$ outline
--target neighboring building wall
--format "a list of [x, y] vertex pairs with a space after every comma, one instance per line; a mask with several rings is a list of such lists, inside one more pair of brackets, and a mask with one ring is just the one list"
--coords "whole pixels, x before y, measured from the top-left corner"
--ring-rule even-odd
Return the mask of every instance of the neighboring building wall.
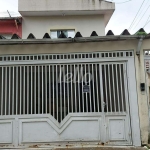
[[75, 32], [79, 32], [78, 31], [82, 34], [83, 37], [89, 37], [94, 29], [94, 31], [96, 31], [99, 36], [104, 36], [105, 34], [105, 30], [104, 15], [96, 15], [92, 16], [91, 15], [87, 16], [63, 16], [45, 17], [23, 17], [22, 27], [23, 29], [23, 39], [27, 38], [30, 33], [33, 33], [37, 39], [42, 38], [46, 32], [50, 34], [50, 30], [65, 29], [75, 29]]
[[0, 34], [4, 35], [8, 36], [6, 35], [11, 35], [16, 34], [20, 37], [22, 37], [22, 24], [17, 24], [16, 26], [15, 20], [0, 20]]

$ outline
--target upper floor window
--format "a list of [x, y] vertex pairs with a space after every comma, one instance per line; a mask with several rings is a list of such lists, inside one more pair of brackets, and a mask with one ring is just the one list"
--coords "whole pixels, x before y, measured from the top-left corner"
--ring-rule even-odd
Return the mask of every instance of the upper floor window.
[[59, 38], [59, 36], [62, 34], [60, 33], [64, 33], [67, 38], [72, 37], [70, 38], [74, 38], [75, 34], [75, 30], [51, 30], [51, 33], [50, 34], [52, 39]]

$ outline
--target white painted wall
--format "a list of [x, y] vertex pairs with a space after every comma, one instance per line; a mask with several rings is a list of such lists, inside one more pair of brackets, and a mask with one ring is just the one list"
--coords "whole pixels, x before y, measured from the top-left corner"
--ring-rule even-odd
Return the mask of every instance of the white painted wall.
[[19, 0], [19, 11], [23, 12], [39, 11], [53, 11], [70, 10], [76, 10], [74, 11], [83, 10], [105, 10], [107, 9], [111, 10], [115, 9], [115, 3], [109, 2], [102, 0], [64, 0], [45, 0]]
[[105, 26], [106, 26], [110, 19], [115, 9], [115, 3], [102, 0], [61, 0], [19, 0], [18, 3], [18, 9], [21, 15], [24, 16], [62, 16], [63, 14], [68, 15], [104, 15], [105, 21]]
[[44, 17], [23, 17], [22, 28], [22, 38], [25, 39], [27, 38], [30, 33], [33, 33], [37, 39], [39, 39], [43, 38], [43, 37], [46, 32], [50, 34], [50, 30], [59, 29], [75, 29], [75, 32], [79, 32], [78, 31], [82, 34], [83, 37], [88, 37], [91, 35], [92, 31], [96, 31], [99, 36], [104, 36], [105, 34], [105, 29], [104, 16], [102, 15], [91, 15], [87, 16], [62, 16]]

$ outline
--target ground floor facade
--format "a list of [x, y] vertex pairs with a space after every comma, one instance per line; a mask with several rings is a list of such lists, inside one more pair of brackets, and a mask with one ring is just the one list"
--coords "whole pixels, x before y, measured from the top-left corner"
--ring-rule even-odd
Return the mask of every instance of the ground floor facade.
[[[112, 50], [106, 49], [105, 42], [103, 49], [99, 47], [99, 44], [95, 44], [95, 49], [90, 49], [86, 44], [82, 44], [79, 51], [72, 50], [77, 48], [78, 44], [71, 47], [67, 45], [30, 45], [11, 46], [13, 47], [7, 46], [7, 54], [3, 54], [6, 46], [1, 46], [0, 67], [0, 79], [1, 83], [0, 88], [0, 134], [0, 146], [13, 147], [19, 148], [30, 147], [37, 145], [49, 146], [54, 145], [60, 146], [64, 144], [67, 145], [85, 145], [89, 144], [110, 146], [111, 145], [122, 146], [126, 145], [131, 146], [141, 146], [142, 138], [140, 118], [139, 114], [140, 114], [137, 85], [138, 84], [137, 77], [136, 62], [134, 46], [125, 50], [117, 48]], [[63, 51], [58, 53], [56, 49], [58, 49], [62, 46]], [[12, 53], [13, 48], [17, 49]]]

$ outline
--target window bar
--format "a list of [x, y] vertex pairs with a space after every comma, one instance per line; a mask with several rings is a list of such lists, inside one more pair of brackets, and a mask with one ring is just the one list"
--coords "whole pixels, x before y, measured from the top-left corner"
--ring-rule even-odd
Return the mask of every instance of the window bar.
[[[77, 100], [76, 95], [77, 97], [76, 86], [76, 65], [74, 65], [74, 75], [73, 73], [74, 77], [74, 85], [75, 91], [74, 89], [75, 93], [75, 112], [77, 112]], [[74, 56], [74, 58], [75, 58], [75, 57]]]
[[33, 95], [32, 91], [33, 93], [32, 87], [33, 89], [33, 78], [32, 73], [33, 75], [32, 69], [33, 71], [32, 67], [34, 66], [31, 66], [31, 83], [30, 81], [31, 85], [31, 99], [30, 98], [31, 106], [31, 115], [33, 112], [32, 113], [33, 103], [33, 96], [32, 95]]
[[43, 99], [44, 94], [43, 91], [44, 93], [43, 88], [44, 88], [43, 85], [43, 65], [41, 66], [42, 70], [41, 72], [42, 76], [42, 88], [41, 86], [42, 90], [42, 115], [43, 113], [44, 104], [43, 106], [44, 101], [44, 97]]
[[104, 69], [105, 79], [105, 88], [106, 92], [105, 90], [106, 96], [106, 100], [107, 112], [109, 111], [108, 108], [108, 104], [109, 106], [108, 101], [108, 97], [107, 84], [106, 71], [106, 65], [103, 65]]
[[36, 97], [37, 99], [36, 94], [36, 66], [34, 66], [34, 113], [35, 115], [37, 110], [36, 109], [36, 103], [37, 105], [36, 101], [37, 103]]
[[49, 64], [49, 112], [51, 115], [51, 66]]
[[68, 74], [69, 76], [68, 64], [67, 67], [67, 77], [65, 76], [67, 78], [65, 78], [67, 82], [66, 81], [67, 85], [67, 92], [68, 104], [68, 115], [70, 111], [69, 110], [70, 107], [69, 102], [70, 98], [69, 100], [69, 90], [70, 92], [69, 87]]
[[120, 101], [119, 96], [120, 94], [118, 84], [118, 79], [119, 81], [118, 76], [118, 71], [120, 72], [120, 69], [119, 71], [117, 67], [117, 64], [115, 64], [116, 72], [116, 80], [117, 84], [116, 82], [117, 86], [117, 90], [118, 102], [118, 109], [119, 113], [121, 109], [120, 106]]
[[110, 99], [110, 103], [111, 113], [112, 111], [112, 103], [111, 92], [112, 94], [111, 87], [110, 79], [111, 81], [110, 76], [110, 64], [106, 65], [108, 66], [108, 72], [109, 84], [109, 99], [110, 97], [109, 101]]
[[84, 112], [84, 99], [83, 86], [83, 67], [81, 63], [81, 71], [82, 83], [82, 112]]
[[25, 92], [26, 94], [25, 89], [25, 77], [26, 79], [25, 72], [25, 65], [24, 67], [24, 79], [23, 83], [24, 81], [23, 86], [24, 84], [23, 91], [23, 114], [25, 114]]
[[80, 106], [81, 108], [80, 103], [80, 93], [81, 95], [80, 90], [81, 90], [80, 87], [81, 89], [80, 84], [80, 65], [78, 63], [78, 99], [79, 103], [78, 101], [79, 105], [79, 112], [81, 112], [81, 109]]
[[[11, 88], [11, 67], [9, 67], [9, 106], [8, 110], [9, 108], [8, 112], [9, 110], [8, 115], [10, 115], [10, 104], [11, 92], [10, 94]], [[3, 79], [2, 78], [2, 80], [3, 80]]]
[[89, 78], [88, 83], [89, 81], [90, 90], [89, 94], [90, 100], [90, 112], [92, 112], [92, 107], [91, 98], [92, 100], [91, 91], [91, 76], [90, 69], [90, 65], [88, 63], [88, 68]]
[[54, 64], [52, 67], [53, 79], [53, 111], [52, 109], [53, 113], [53, 118], [54, 116], [54, 99], [55, 101], [54, 92], [54, 83], [55, 85], [54, 80]]
[[18, 66], [16, 66], [16, 116], [18, 113]]
[[63, 77], [63, 79], [64, 83], [63, 81], [64, 86], [64, 90], [63, 88], [64, 94], [64, 118], [66, 115], [66, 92], [65, 94], [66, 90], [66, 85], [65, 87], [66, 84], [64, 76], [65, 76], [65, 70], [66, 72], [65, 67], [65, 65], [63, 65], [64, 72]]
[[[92, 80], [93, 84], [93, 96], [94, 108], [94, 112], [96, 112], [95, 107], [95, 94], [94, 81], [94, 64], [92, 64], [92, 69], [93, 81]], [[92, 56], [93, 56], [93, 55], [92, 54]]]
[[27, 66], [27, 88], [26, 86], [27, 90], [27, 114], [29, 114], [29, 66]]
[[14, 65], [13, 68], [13, 76], [12, 83], [13, 81], [12, 86], [12, 115], [14, 115], [14, 87], [15, 89], [14, 84]]
[[[99, 99], [100, 101], [99, 96], [98, 83], [99, 82], [96, 82], [97, 95], [97, 103], [98, 113], [99, 111]], [[97, 64], [95, 64], [96, 68], [96, 81], [98, 81], [98, 74], [97, 76], [98, 73]]]
[[[62, 107], [62, 84], [61, 86], [62, 80], [61, 75], [60, 76], [60, 121], [62, 121], [62, 115], [63, 113], [62, 110], [63, 112]], [[60, 64], [60, 75], [61, 73], [62, 75], [62, 70], [61, 69], [62, 69]]]
[[[1, 80], [2, 78], [1, 85], [1, 115], [3, 115], [3, 89], [4, 85], [3, 81], [4, 77], [3, 72], [4, 74], [4, 67], [2, 67], [2, 72], [1, 76], [2, 74]], [[2, 58], [3, 58], [3, 57], [2, 56]]]
[[[72, 65], [70, 65], [70, 70], [71, 74], [70, 72], [71, 76], [71, 104], [72, 114], [73, 112], [73, 94], [72, 91], [73, 93], [73, 89], [72, 82], [73, 82], [72, 79]], [[71, 56], [70, 55], [70, 57], [71, 57]]]
[[[61, 79], [59, 79], [57, 80], [57, 78], [56, 79], [57, 120], [58, 120], [58, 116], [59, 114], [58, 114], [59, 113], [58, 110], [60, 109], [58, 108], [58, 102], [59, 100], [58, 100], [58, 80], [60, 81]], [[56, 65], [56, 77], [58, 77], [58, 65]], [[61, 73], [60, 74], [61, 74]], [[60, 75], [61, 76], [61, 75]]]
[[110, 65], [112, 66], [112, 74], [113, 86], [113, 92], [114, 100], [113, 105], [114, 103], [114, 109], [116, 113], [116, 99], [115, 88], [114, 79], [115, 81], [114, 74], [114, 69], [113, 68], [114, 64]]
[[5, 115], [7, 115], [7, 67], [5, 67]]
[[40, 66], [38, 66], [38, 114], [40, 114]]
[[[121, 72], [123, 70], [121, 68], [122, 64], [118, 64], [119, 66], [119, 71], [120, 79], [121, 93], [119, 94], [121, 94], [122, 108], [122, 112], [124, 112], [124, 107], [123, 104], [124, 106], [123, 99], [123, 93], [122, 82], [123, 80]], [[119, 106], [120, 106], [120, 105], [119, 104]]]
[[[45, 65], [45, 97], [46, 105], [45, 108], [46, 106], [45, 112], [47, 115], [47, 65]], [[45, 58], [46, 60], [46, 55]]]

